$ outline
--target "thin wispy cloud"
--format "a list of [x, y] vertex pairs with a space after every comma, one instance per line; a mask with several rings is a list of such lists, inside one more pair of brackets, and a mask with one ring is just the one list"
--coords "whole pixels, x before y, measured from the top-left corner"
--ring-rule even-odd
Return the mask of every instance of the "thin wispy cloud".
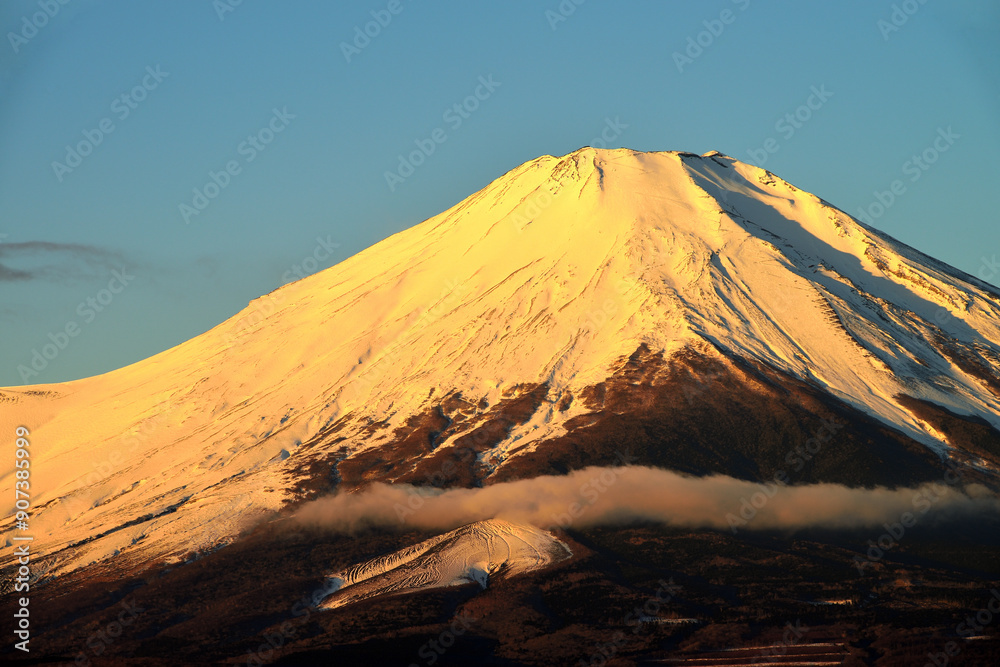
[[22, 282], [36, 280], [42, 280], [54, 282], [69, 282], [100, 276], [115, 268], [121, 268], [125, 261], [124, 255], [120, 252], [96, 246], [72, 243], [56, 243], [44, 241], [29, 241], [14, 243], [0, 243], [0, 282]]

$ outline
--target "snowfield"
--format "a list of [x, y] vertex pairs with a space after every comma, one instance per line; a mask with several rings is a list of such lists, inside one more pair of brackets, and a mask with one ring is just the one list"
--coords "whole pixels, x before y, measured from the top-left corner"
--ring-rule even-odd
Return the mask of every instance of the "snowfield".
[[[350, 453], [379, 445], [411, 416], [431, 406], [431, 397], [458, 390], [472, 405], [492, 405], [517, 384], [547, 383], [553, 398], [604, 380], [613, 362], [643, 344], [665, 355], [707, 341], [742, 358], [756, 360], [811, 383], [940, 452], [949, 448], [943, 437], [901, 405], [896, 396], [906, 394], [1000, 425], [1000, 298], [995, 288], [916, 251], [762, 169], [719, 154], [584, 149], [563, 157], [544, 156], [523, 164], [443, 213], [395, 235], [327, 270], [276, 290], [201, 336], [129, 367], [76, 382], [0, 389], [0, 433], [25, 425], [32, 433], [32, 548], [57, 574], [113, 558], [119, 566], [185, 558], [189, 552], [225, 543], [252, 521], [284, 506], [296, 491], [300, 446], [340, 419], [353, 418], [339, 445]], [[504, 466], [510, 443], [537, 443], [562, 432], [561, 423], [582, 413], [583, 406], [557, 413], [553, 400], [485, 457], [488, 464]], [[463, 568], [441, 566], [436, 581], [479, 577], [463, 554]], [[387, 572], [344, 588], [416, 585], [398, 582]], [[14, 486], [12, 456], [1, 467], [5, 485]], [[8, 507], [2, 527], [12, 545], [13, 513]], [[392, 426], [375, 433], [363, 429], [375, 420]]]
[[493, 576], [513, 576], [544, 567], [550, 563], [564, 560], [572, 555], [570, 548], [547, 532], [532, 526], [494, 519], [476, 522], [390, 554], [351, 567], [330, 576], [333, 592], [319, 607], [332, 609], [375, 596], [399, 594], [427, 589], [475, 583], [485, 589]]

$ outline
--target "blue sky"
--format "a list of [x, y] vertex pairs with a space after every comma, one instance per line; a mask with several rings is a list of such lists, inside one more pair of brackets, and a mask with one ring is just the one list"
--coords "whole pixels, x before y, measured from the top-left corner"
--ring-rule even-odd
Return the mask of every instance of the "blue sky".
[[[523, 161], [601, 142], [643, 150], [720, 151], [772, 171], [929, 254], [999, 282], [1000, 228], [995, 198], [1000, 137], [1000, 7], [993, 0], [842, 0], [836, 3], [748, 0], [689, 2], [423, 2], [409, 1], [279, 2], [216, 0], [145, 3], [105, 0], [5, 0], [0, 6], [0, 361], [0, 385], [63, 381], [105, 372], [162, 351], [209, 329], [300, 272], [319, 270], [449, 207]], [[419, 145], [435, 148], [412, 172], [388, 185], [386, 175]]]

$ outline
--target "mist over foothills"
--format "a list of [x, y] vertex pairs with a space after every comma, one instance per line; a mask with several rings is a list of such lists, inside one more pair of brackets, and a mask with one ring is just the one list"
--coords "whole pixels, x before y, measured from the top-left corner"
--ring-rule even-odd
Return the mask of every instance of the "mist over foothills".
[[1000, 499], [980, 484], [953, 486], [946, 483], [930, 483], [911, 488], [851, 488], [837, 484], [785, 485], [777, 482], [755, 483], [721, 475], [694, 477], [667, 470], [641, 466], [618, 467], [590, 467], [561, 476], [543, 476], [478, 488], [441, 490], [428, 487], [376, 483], [362, 491], [329, 496], [303, 506], [295, 516], [299, 522], [337, 532], [352, 533], [372, 528], [415, 528], [427, 530], [448, 530], [477, 521], [498, 518], [531, 524], [541, 528], [611, 526], [650, 520], [672, 526], [737, 531], [745, 530], [882, 528], [883, 524], [912, 526], [919, 522], [1000, 513]]

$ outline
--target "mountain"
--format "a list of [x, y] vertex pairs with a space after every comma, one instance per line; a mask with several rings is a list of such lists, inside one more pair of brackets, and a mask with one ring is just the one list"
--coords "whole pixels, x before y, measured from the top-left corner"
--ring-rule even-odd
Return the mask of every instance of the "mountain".
[[[516, 168], [450, 209], [315, 275], [277, 289], [201, 336], [134, 365], [76, 382], [0, 389], [0, 430], [28, 429], [31, 451], [32, 618], [50, 650], [69, 660], [98, 656], [157, 665], [164, 654], [186, 661], [321, 663], [334, 655], [349, 662], [475, 664], [566, 664], [566, 655], [594, 663], [616, 654], [706, 662], [752, 640], [748, 661], [783, 645], [783, 623], [798, 616], [822, 627], [795, 649], [802, 655], [918, 658], [954, 634], [954, 609], [978, 610], [970, 582], [999, 587], [1000, 525], [990, 503], [1000, 486], [1000, 295], [996, 288], [907, 246], [768, 172], [723, 155], [583, 148], [563, 157], [542, 156]], [[720, 517], [712, 522], [638, 520], [626, 511], [602, 510], [605, 523], [574, 522], [614, 482], [622, 464], [673, 471], [700, 490], [701, 513]], [[747, 519], [746, 482], [759, 483], [765, 505], [779, 482], [810, 487], [810, 499], [895, 498], [890, 509], [803, 529], [801, 507], [793, 536], [759, 525], [741, 533], [721, 531], [727, 506]], [[539, 497], [517, 500], [555, 509], [544, 527], [504, 519], [503, 503], [530, 481]], [[147, 610], [119, 641], [93, 644], [94, 633], [131, 600]], [[873, 525], [893, 530], [911, 499], [939, 508], [900, 538], [870, 532]], [[430, 496], [465, 519], [446, 524], [406, 519]], [[332, 498], [345, 514], [313, 525], [301, 518]], [[593, 474], [566, 498], [549, 481]], [[961, 645], [968, 660], [993, 650], [994, 642]], [[780, 525], [788, 495], [768, 508], [770, 525]], [[12, 510], [1, 521], [10, 548], [17, 534]], [[476, 494], [494, 491], [488, 513], [474, 511]], [[945, 509], [974, 495], [978, 514]], [[448, 635], [456, 644], [447, 654], [427, 648]], [[7, 565], [3, 593], [10, 597], [15, 565]], [[5, 483], [14, 487], [14, 463], [2, 469]], [[477, 627], [460, 625], [469, 612]]]
[[[33, 465], [45, 472], [45, 485], [34, 499], [37, 546], [61, 572], [116, 556], [117, 562], [174, 558], [229, 538], [254, 517], [322, 491], [380, 480], [467, 486], [611, 462], [607, 439], [638, 422], [644, 433], [626, 435], [644, 463], [697, 473], [718, 472], [764, 480], [780, 462], [756, 436], [747, 443], [734, 430], [807, 440], [819, 417], [849, 419], [853, 428], [837, 443], [843, 459], [811, 472], [800, 481], [901, 484], [935, 478], [940, 454], [996, 471], [1000, 414], [1000, 299], [995, 288], [897, 242], [767, 172], [719, 154], [657, 153], [586, 148], [561, 158], [545, 156], [520, 166], [452, 208], [319, 274], [278, 289], [211, 331], [154, 357], [111, 373], [64, 384], [2, 389], [4, 429], [27, 426], [35, 444]], [[724, 443], [708, 453], [661, 446], [672, 436], [658, 432], [666, 422], [691, 439]], [[715, 433], [704, 424], [684, 425], [732, 400], [726, 411], [736, 420]], [[757, 423], [761, 400], [772, 424]]]
[[257, 517], [335, 489], [353, 489], [376, 481], [471, 487], [612, 462], [618, 447], [633, 450], [638, 462], [696, 474], [722, 473], [745, 479], [768, 479], [785, 460], [790, 443], [808, 441], [827, 419], [847, 423], [830, 456], [810, 460], [796, 482], [830, 481], [859, 486], [911, 484], [940, 477], [944, 458], [993, 475], [1000, 459], [1000, 298], [994, 287], [918, 252], [763, 170], [720, 154], [583, 149], [563, 157], [544, 156], [519, 166], [452, 208], [329, 269], [258, 298], [239, 314], [197, 338], [127, 368], [70, 383], [1, 389], [3, 429], [27, 426], [34, 444], [32, 464], [45, 475], [33, 501], [36, 547], [57, 573], [114, 559], [117, 567], [173, 559], [229, 541]]

